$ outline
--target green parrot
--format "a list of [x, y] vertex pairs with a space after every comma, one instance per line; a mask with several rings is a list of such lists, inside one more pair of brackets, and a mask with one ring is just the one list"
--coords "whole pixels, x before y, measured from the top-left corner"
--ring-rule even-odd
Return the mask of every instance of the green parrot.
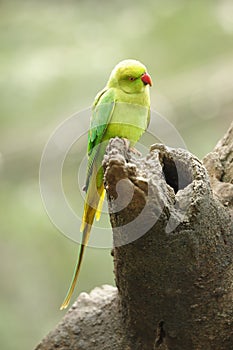
[[149, 89], [148, 85], [152, 86], [152, 82], [151, 78], [143, 64], [136, 60], [129, 59], [122, 61], [116, 65], [112, 72], [105, 88], [97, 94], [93, 106], [89, 133], [88, 134], [88, 161], [86, 183], [85, 187], [86, 195], [82, 223], [80, 231], [83, 233], [81, 245], [72, 280], [66, 296], [61, 306], [61, 310], [67, 307], [70, 301], [79, 273], [85, 247], [87, 244], [94, 219], [99, 220], [100, 218], [105, 192], [103, 181], [104, 174], [103, 173], [102, 163], [108, 140], [117, 136], [126, 140], [131, 149], [139, 139], [148, 126], [150, 118], [150, 102]]

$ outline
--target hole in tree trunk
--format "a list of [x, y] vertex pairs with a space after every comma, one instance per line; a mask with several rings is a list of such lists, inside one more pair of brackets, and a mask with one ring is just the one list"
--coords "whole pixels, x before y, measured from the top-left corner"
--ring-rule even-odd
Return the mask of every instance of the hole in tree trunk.
[[188, 167], [188, 165], [183, 162], [179, 160], [175, 160], [171, 158], [164, 156], [161, 160], [161, 162], [163, 169], [164, 176], [167, 183], [167, 184], [173, 188], [175, 193], [177, 193], [180, 189], [184, 189], [187, 186], [192, 182], [192, 175]]

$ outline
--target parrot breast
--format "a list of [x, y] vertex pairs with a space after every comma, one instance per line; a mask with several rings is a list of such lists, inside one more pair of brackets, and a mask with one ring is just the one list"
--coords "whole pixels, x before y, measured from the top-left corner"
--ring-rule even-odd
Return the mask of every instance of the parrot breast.
[[135, 104], [118, 102], [115, 105], [114, 111], [109, 124], [107, 127], [104, 137], [104, 140], [107, 140], [113, 137], [117, 136], [122, 138], [126, 138], [130, 141], [131, 147], [136, 143], [147, 128], [149, 112], [149, 108], [144, 106]]

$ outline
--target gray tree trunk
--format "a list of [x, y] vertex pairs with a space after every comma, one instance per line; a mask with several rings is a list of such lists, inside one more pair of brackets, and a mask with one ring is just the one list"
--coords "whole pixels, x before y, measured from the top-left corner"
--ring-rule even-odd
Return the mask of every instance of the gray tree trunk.
[[180, 149], [171, 149], [159, 144], [153, 145], [149, 154], [144, 159], [136, 160], [127, 150], [123, 140], [116, 138], [110, 141], [103, 164], [105, 171], [105, 185], [107, 191], [111, 222], [113, 229], [115, 278], [117, 287], [105, 286], [93, 290], [90, 294], [82, 293], [76, 302], [55, 329], [48, 334], [35, 350], [69, 349], [76, 350], [108, 349], [123, 350], [151, 350], [155, 349], [180, 350], [233, 350], [233, 237], [232, 232], [233, 194], [233, 125], [211, 153], [205, 157], [203, 163], [187, 151]]

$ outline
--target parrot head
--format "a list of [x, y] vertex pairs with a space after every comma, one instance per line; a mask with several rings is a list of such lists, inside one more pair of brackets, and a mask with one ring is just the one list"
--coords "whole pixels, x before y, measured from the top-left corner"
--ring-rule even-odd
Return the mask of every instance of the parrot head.
[[125, 92], [130, 94], [131, 93], [140, 93], [144, 91], [148, 86], [148, 85], [152, 86], [152, 81], [150, 76], [147, 72], [146, 68], [143, 64], [136, 60], [129, 59], [122, 61], [116, 65], [111, 74], [107, 85], [109, 88], [112, 87], [119, 88]]

